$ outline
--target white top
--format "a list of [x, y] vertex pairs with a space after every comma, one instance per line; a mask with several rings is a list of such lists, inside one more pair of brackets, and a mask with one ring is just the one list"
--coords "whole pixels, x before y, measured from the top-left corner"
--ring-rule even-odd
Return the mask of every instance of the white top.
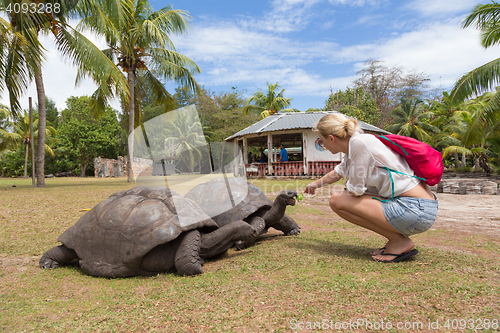
[[[404, 157], [393, 151], [373, 135], [356, 133], [350, 138], [349, 145], [349, 154], [345, 156], [340, 164], [335, 167], [335, 170], [341, 177], [349, 179], [346, 183], [347, 190], [351, 193], [357, 196], [367, 193], [387, 198], [391, 198], [392, 194], [392, 184], [390, 175], [388, 171], [379, 167], [386, 167], [410, 175], [414, 175], [414, 173], [405, 160]], [[394, 181], [394, 198], [405, 192], [417, 186], [420, 181], [416, 178], [392, 172], [392, 177]]]

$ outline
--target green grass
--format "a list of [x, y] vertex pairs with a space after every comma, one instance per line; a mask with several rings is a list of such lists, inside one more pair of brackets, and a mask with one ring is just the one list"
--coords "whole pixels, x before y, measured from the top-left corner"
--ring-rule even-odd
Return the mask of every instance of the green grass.
[[[107, 331], [115, 332], [289, 332], [294, 325], [327, 321], [340, 322], [362, 319], [373, 322], [423, 322], [423, 329], [391, 330], [395, 332], [425, 332], [429, 321], [439, 320], [441, 331], [455, 331], [442, 327], [447, 319], [500, 319], [500, 247], [497, 240], [483, 235], [466, 236], [454, 234], [445, 230], [432, 230], [415, 237], [421, 253], [413, 260], [396, 264], [384, 264], [373, 262], [368, 253], [383, 241], [380, 237], [341, 220], [328, 210], [327, 203], [306, 199], [287, 211], [304, 229], [299, 236], [287, 237], [271, 232], [263, 236], [255, 246], [242, 251], [229, 250], [227, 254], [204, 264], [204, 274], [193, 277], [183, 277], [173, 274], [123, 279], [106, 279], [87, 276], [77, 267], [71, 266], [53, 270], [38, 269], [38, 259], [47, 249], [58, 244], [56, 238], [84, 214], [81, 209], [90, 208], [113, 193], [133, 186], [122, 179], [67, 178], [63, 179], [48, 179], [46, 188], [31, 188], [31, 180], [13, 179], [0, 179], [0, 310], [0, 327], [2, 331], [71, 332]], [[279, 186], [297, 189], [311, 181], [290, 181], [252, 180], [268, 193], [274, 193]], [[462, 249], [477, 250], [473, 254], [439, 249], [436, 244], [448, 246], [460, 244]]]

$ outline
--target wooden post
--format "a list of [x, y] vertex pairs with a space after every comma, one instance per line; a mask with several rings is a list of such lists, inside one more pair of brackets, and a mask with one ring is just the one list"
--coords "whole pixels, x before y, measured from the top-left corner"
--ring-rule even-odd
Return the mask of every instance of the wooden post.
[[244, 135], [243, 140], [243, 157], [244, 163], [245, 165], [249, 163], [248, 158], [248, 152], [247, 139]]
[[34, 147], [34, 141], [33, 124], [32, 103], [32, 99], [33, 98], [29, 97], [29, 112], [30, 132], [30, 142], [31, 154], [32, 174], [32, 186], [36, 188], [35, 179], [35, 168]]
[[303, 159], [303, 163], [304, 175], [308, 175], [308, 171], [307, 152], [307, 134], [306, 136], [307, 131], [303, 131], [302, 134], [302, 147]]
[[272, 164], [274, 156], [273, 155], [273, 149], [272, 134], [270, 133], [268, 133], [267, 138], [268, 156], [268, 174], [272, 174], [273, 172], [273, 168]]
[[239, 173], [239, 163], [238, 154], [239, 150], [238, 143], [238, 138], [236, 138], [234, 139], [233, 148], [233, 157], [234, 155], [233, 162], [233, 174], [235, 177], [240, 176]]

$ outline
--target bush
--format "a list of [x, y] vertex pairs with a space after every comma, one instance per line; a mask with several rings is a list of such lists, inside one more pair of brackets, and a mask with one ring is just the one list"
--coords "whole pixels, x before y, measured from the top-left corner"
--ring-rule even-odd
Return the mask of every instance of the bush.
[[[23, 175], [24, 173], [25, 152], [23, 149], [19, 149], [15, 151], [6, 151], [1, 154], [0, 165], [0, 173], [2, 177], [17, 177]], [[32, 162], [28, 161], [28, 174], [30, 174], [31, 167], [31, 163]]]

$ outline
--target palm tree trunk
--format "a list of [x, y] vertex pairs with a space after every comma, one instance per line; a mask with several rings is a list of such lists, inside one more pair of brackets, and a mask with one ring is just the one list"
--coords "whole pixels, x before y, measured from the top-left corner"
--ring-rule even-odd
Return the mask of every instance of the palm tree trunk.
[[458, 170], [460, 167], [460, 163], [458, 153], [456, 150], [454, 153], [455, 166]]
[[36, 154], [36, 169], [37, 187], [45, 187], [44, 169], [45, 147], [46, 114], [46, 103], [44, 87], [41, 68], [41, 64], [39, 62], [37, 72], [35, 75], [35, 80], [37, 92], [38, 106], [38, 134]]
[[462, 153], [462, 155], [461, 168], [463, 168], [463, 170], [466, 166], [466, 158], [465, 153]]
[[134, 68], [131, 65], [128, 69], [128, 86], [130, 95], [129, 96], [129, 130], [128, 145], [127, 168], [127, 181], [130, 183], [134, 182], [132, 165], [133, 155], [133, 151], [134, 139], [132, 134], [134, 130], [135, 110], [134, 98], [135, 78]]
[[28, 147], [28, 143], [26, 143], [25, 148], [25, 155], [24, 172], [24, 177], [22, 178], [27, 178], [27, 170], [28, 154], [29, 151]]

